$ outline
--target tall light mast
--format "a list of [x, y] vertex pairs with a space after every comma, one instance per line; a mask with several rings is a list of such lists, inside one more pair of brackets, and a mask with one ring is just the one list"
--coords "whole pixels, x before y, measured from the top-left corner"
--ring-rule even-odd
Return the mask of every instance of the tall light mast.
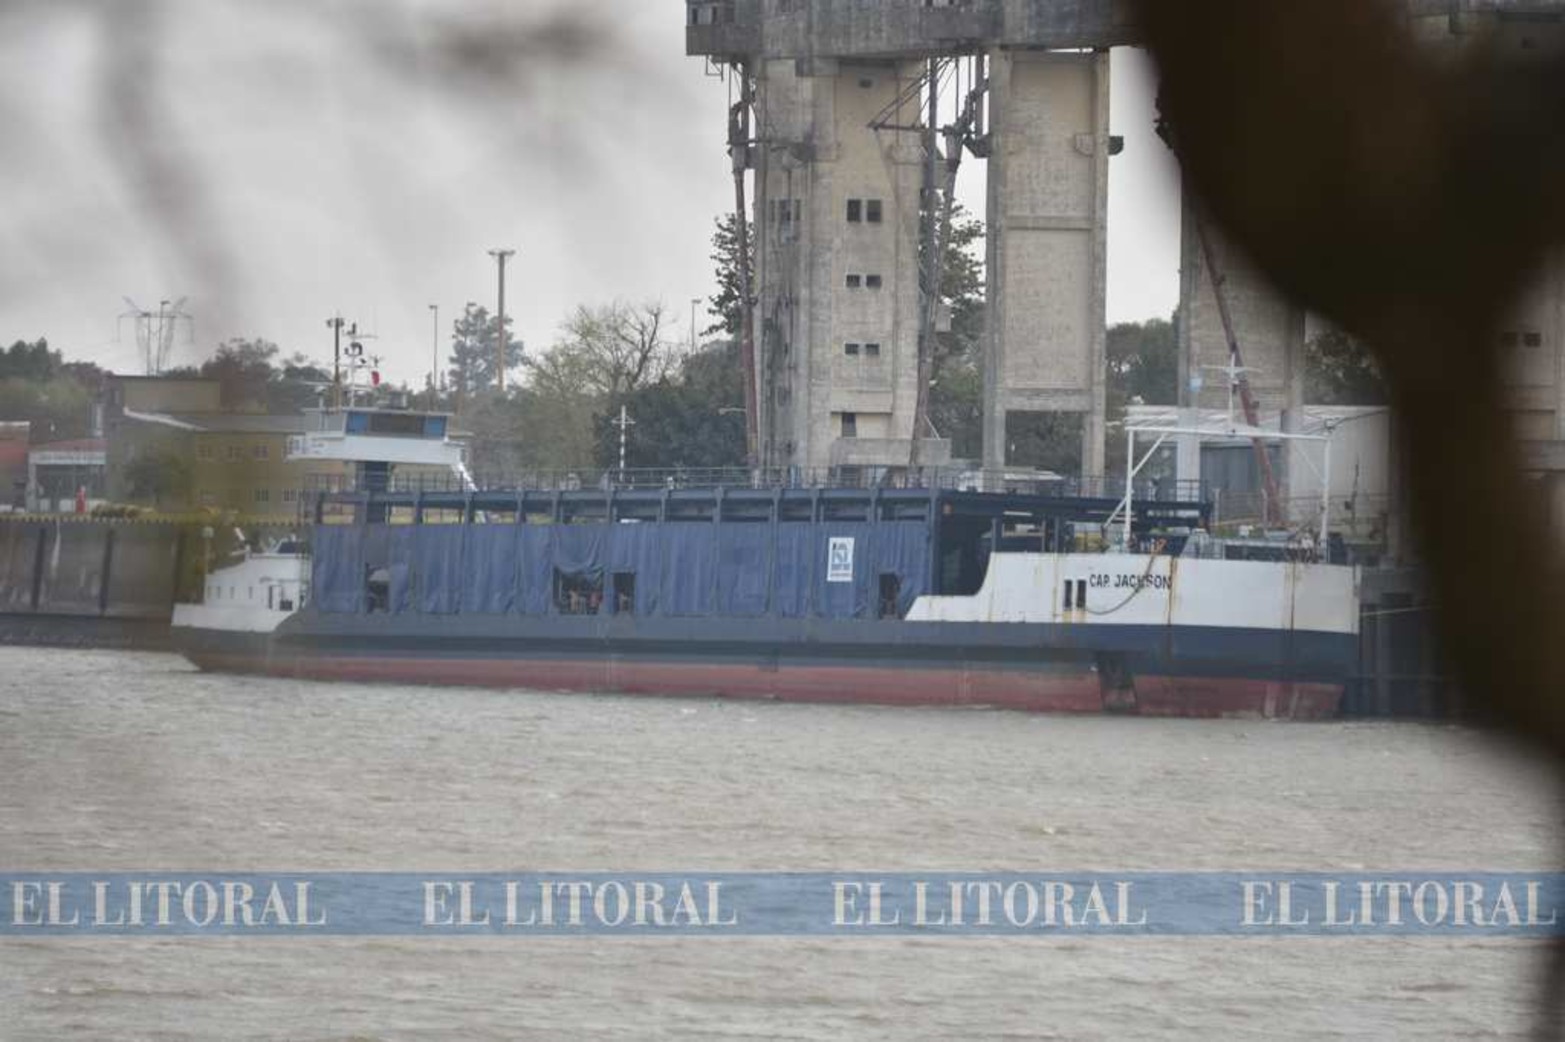
[[506, 289], [505, 272], [507, 260], [516, 253], [515, 249], [497, 248], [489, 251], [489, 255], [496, 259], [498, 270], [498, 304], [496, 346], [496, 369], [498, 389], [502, 395], [505, 389], [506, 357], [508, 342], [505, 327], [505, 297]]

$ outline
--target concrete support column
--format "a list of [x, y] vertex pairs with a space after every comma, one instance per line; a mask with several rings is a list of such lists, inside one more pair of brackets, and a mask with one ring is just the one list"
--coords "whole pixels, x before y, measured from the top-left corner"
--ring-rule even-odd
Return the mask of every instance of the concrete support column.
[[922, 62], [821, 61], [761, 64], [757, 84], [757, 122], [762, 142], [756, 153], [755, 230], [758, 302], [756, 317], [765, 460], [820, 473], [833, 466], [906, 467], [916, 405], [919, 302], [918, 234], [923, 150], [917, 131], [871, 127], [883, 115], [896, 127], [914, 126], [922, 116], [916, 95], [898, 109], [895, 102], [922, 72]]
[[1107, 211], [1109, 140], [1109, 57], [1106, 51], [1092, 53], [997, 49], [990, 55], [992, 150], [989, 161], [988, 244], [989, 327], [986, 337], [984, 444], [984, 467], [1001, 468], [1007, 464], [1006, 417], [1012, 411], [1083, 414], [1082, 473], [1101, 476], [1104, 468]]

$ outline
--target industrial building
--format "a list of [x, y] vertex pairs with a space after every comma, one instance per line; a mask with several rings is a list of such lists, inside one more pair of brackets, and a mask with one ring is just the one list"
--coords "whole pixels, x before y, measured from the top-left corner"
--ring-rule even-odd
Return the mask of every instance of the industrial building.
[[[687, 51], [723, 75], [730, 97], [729, 141], [739, 210], [753, 235], [757, 270], [745, 345], [754, 398], [748, 410], [753, 458], [769, 467], [878, 473], [947, 463], [951, 447], [929, 423], [922, 391], [942, 316], [926, 291], [939, 278], [926, 259], [938, 255], [959, 163], [986, 162], [988, 188], [983, 469], [997, 473], [1009, 466], [1007, 426], [1017, 414], [1048, 413], [1080, 422], [1082, 475], [1105, 472], [1105, 332], [1108, 166], [1120, 146], [1109, 125], [1109, 48], [1137, 43], [1136, 26], [1120, 0], [880, 0], [873, 4], [820, 0], [687, 0]], [[1226, 408], [1230, 381], [1212, 371], [1233, 364], [1227, 325], [1239, 348], [1260, 424], [1295, 432], [1306, 422], [1303, 375], [1307, 315], [1274, 291], [1186, 202], [1181, 263], [1178, 403], [1189, 414]], [[1565, 520], [1565, 384], [1559, 359], [1565, 339], [1565, 264], [1556, 262], [1499, 336], [1513, 361], [1509, 371], [1526, 466], [1539, 474]], [[1519, 56], [1565, 50], [1560, 4], [1538, 0], [1407, 0], [1409, 28], [1429, 48], [1456, 53], [1478, 41]], [[1201, 452], [1179, 454], [1180, 480], [1200, 479]], [[1278, 462], [1284, 482], [1305, 473], [1292, 448]]]

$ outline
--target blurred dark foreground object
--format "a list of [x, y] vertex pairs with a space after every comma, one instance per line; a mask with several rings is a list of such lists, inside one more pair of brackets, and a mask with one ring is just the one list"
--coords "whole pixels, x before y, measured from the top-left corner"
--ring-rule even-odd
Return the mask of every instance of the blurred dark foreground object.
[[[1385, 373], [1406, 449], [1409, 508], [1438, 612], [1437, 637], [1471, 704], [1517, 737], [1565, 757], [1565, 572], [1557, 543], [1522, 471], [1504, 407], [1496, 324], [1537, 275], [1545, 254], [1565, 239], [1565, 62], [1556, 57], [1505, 63], [1483, 46], [1443, 57], [1420, 48], [1408, 35], [1404, 8], [1370, 0], [1133, 0], [1162, 74], [1161, 102], [1189, 187], [1210, 215], [1287, 295], [1372, 344]], [[1539, 1030], [1552, 1038], [1560, 1026], [1561, 958], [1556, 954]]]

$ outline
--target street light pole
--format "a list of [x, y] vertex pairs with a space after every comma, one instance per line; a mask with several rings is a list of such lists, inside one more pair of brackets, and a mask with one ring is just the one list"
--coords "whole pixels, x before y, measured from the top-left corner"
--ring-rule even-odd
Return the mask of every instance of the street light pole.
[[690, 325], [691, 349], [692, 354], [696, 351], [697, 345], [696, 318], [697, 308], [700, 302], [700, 298], [692, 298], [691, 303], [691, 321]]
[[435, 303], [430, 303], [427, 308], [432, 312], [432, 362], [430, 407], [434, 408], [437, 401], [439, 385], [439, 305]]
[[505, 329], [505, 294], [506, 290], [505, 275], [506, 261], [517, 252], [513, 249], [497, 248], [489, 251], [489, 255], [496, 259], [498, 268], [498, 305], [496, 347], [497, 384], [499, 391], [503, 394], [505, 389], [506, 351], [508, 339]]

